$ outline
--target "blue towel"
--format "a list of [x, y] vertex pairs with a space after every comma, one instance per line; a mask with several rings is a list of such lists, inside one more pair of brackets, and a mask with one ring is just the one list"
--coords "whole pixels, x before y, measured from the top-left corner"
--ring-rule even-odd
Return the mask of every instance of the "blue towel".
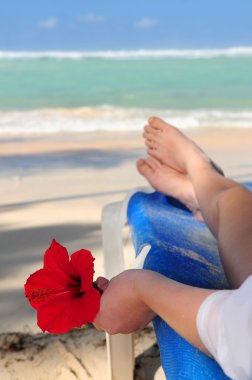
[[[189, 285], [212, 289], [227, 289], [228, 285], [219, 257], [216, 241], [205, 224], [196, 220], [188, 209], [174, 198], [168, 197], [157, 192], [150, 194], [138, 192], [133, 195], [129, 202], [127, 215], [132, 234], [132, 238], [137, 254], [143, 245], [147, 243], [152, 247], [145, 260], [144, 267], [162, 274], [170, 278]], [[160, 318], [156, 317], [154, 321], [154, 326], [160, 350], [162, 364], [167, 380], [208, 380], [228, 379], [218, 364], [211, 358], [201, 352], [186, 341], [173, 330]], [[252, 184], [246, 184], [251, 191]]]

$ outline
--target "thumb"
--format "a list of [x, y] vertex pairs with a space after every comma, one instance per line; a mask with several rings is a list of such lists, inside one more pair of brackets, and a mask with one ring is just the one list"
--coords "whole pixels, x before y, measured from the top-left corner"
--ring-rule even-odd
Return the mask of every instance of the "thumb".
[[99, 289], [103, 292], [105, 291], [109, 284], [109, 280], [103, 277], [98, 277], [96, 281], [96, 284]]

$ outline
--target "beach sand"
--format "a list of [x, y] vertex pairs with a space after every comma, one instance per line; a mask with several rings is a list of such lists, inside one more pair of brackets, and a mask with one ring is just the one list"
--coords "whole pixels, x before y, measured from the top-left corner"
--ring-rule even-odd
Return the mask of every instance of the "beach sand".
[[[0, 227], [0, 298], [1, 302], [0, 317], [0, 333], [10, 334], [14, 332], [36, 334], [40, 331], [37, 326], [35, 313], [29, 306], [23, 294], [23, 285], [30, 274], [41, 267], [44, 252], [54, 238], [68, 248], [69, 254], [83, 247], [91, 250], [96, 259], [95, 264], [95, 276], [104, 275], [101, 235], [101, 210], [105, 204], [123, 199], [126, 193], [134, 187], [148, 185], [135, 169], [135, 160], [145, 154], [141, 133], [111, 132], [97, 132], [95, 133], [54, 135], [41, 137], [18, 137], [2, 136], [0, 144], [0, 210], [1, 214]], [[211, 157], [222, 166], [227, 175], [239, 181], [252, 180], [252, 129], [241, 129], [231, 130], [214, 128], [213, 130], [191, 130], [186, 133], [197, 141]], [[0, 356], [0, 366], [4, 365], [6, 370], [1, 379], [5, 380], [24, 379], [13, 370], [17, 362], [12, 356], [11, 350], [5, 350], [5, 354]], [[132, 262], [134, 254], [126, 230], [127, 251], [128, 263]], [[59, 379], [84, 378], [62, 375]], [[35, 378], [50, 379], [41, 375]], [[40, 368], [43, 374], [43, 359]], [[103, 375], [100, 379], [106, 379]]]

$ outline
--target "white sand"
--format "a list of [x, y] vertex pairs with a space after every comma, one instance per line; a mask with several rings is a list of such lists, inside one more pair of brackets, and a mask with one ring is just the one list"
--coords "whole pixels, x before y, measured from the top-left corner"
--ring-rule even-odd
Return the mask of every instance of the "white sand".
[[[95, 267], [97, 276], [104, 274], [102, 253], [100, 220], [102, 207], [107, 203], [122, 199], [128, 190], [146, 184], [145, 180], [139, 176], [135, 169], [135, 159], [145, 152], [140, 134], [118, 133], [97, 133], [75, 136], [64, 135], [56, 138], [31, 139], [11, 141], [4, 139], [0, 145], [0, 165], [2, 172], [0, 179], [0, 243], [1, 247], [0, 260], [0, 332], [38, 332], [35, 313], [29, 306], [23, 294], [23, 285], [30, 274], [41, 267], [44, 252], [54, 238], [67, 247], [70, 253], [82, 248], [89, 248], [96, 258]], [[220, 130], [198, 132], [194, 131], [189, 134], [224, 168], [227, 175], [239, 180], [252, 180], [252, 129], [237, 131]], [[25, 171], [23, 163], [34, 163], [31, 169]], [[21, 377], [0, 376], [4, 380], [22, 379]], [[59, 377], [59, 379], [72, 379], [68, 377]], [[40, 377], [45, 380], [50, 377]]]

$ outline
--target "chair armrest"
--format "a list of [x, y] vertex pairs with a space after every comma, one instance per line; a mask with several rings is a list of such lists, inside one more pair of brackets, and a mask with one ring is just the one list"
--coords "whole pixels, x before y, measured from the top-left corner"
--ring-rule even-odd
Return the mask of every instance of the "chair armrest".
[[[104, 256], [105, 274], [109, 279], [121, 272], [125, 269], [125, 265], [123, 252], [122, 229], [126, 221], [126, 217], [124, 205], [124, 201], [120, 202], [111, 203], [105, 206], [102, 213], [102, 228], [103, 248]], [[109, 380], [133, 380], [134, 364], [134, 353], [133, 336], [132, 334], [126, 335], [118, 334], [113, 336], [106, 333], [107, 348], [109, 376]]]
[[104, 257], [105, 273], [106, 277], [111, 278], [115, 276], [121, 272], [126, 269], [125, 266], [123, 251], [122, 228], [126, 225], [127, 219], [127, 210], [129, 201], [133, 194], [140, 191], [142, 192], [149, 193], [153, 192], [153, 189], [150, 187], [143, 187], [139, 188], [136, 188], [128, 192], [124, 200], [119, 202], [110, 203], [103, 208], [102, 215], [102, 236]]
[[[129, 192], [123, 201], [111, 203], [104, 207], [102, 213], [102, 233], [105, 273], [106, 277], [110, 279], [126, 269], [123, 251], [122, 229], [125, 225], [127, 220], [127, 209], [129, 200], [134, 193], [138, 191], [152, 192], [154, 190], [150, 188], [142, 188], [140, 189], [135, 189]], [[113, 335], [106, 334], [109, 372], [109, 380], [133, 380], [134, 366], [134, 349], [133, 334], [123, 335], [121, 334]], [[146, 256], [149, 247], [144, 247], [142, 258]], [[139, 265], [141, 260], [139, 258], [136, 263]]]
[[125, 265], [124, 261], [123, 252], [122, 229], [125, 224], [124, 207], [123, 201], [120, 202], [110, 203], [103, 208], [102, 217], [102, 235], [104, 258], [105, 272], [105, 276], [110, 279], [125, 269]]

